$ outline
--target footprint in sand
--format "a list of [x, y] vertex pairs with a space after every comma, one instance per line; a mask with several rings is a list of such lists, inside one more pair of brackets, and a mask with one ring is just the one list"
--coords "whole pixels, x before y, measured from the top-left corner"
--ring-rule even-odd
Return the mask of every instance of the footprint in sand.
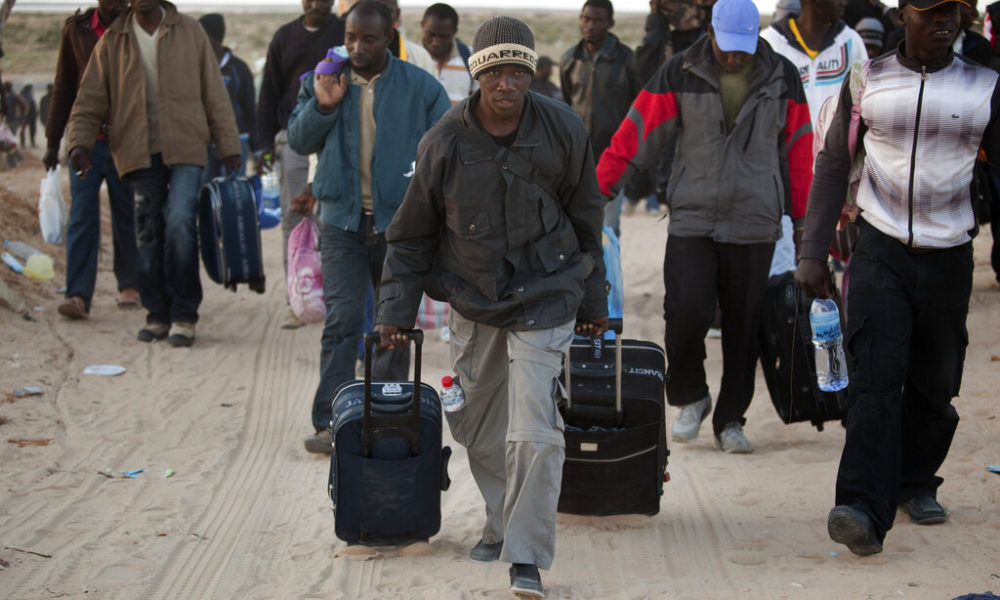
[[382, 556], [378, 551], [371, 547], [360, 545], [349, 545], [336, 550], [334, 554], [334, 558], [344, 557], [346, 560], [359, 561], [373, 560]]

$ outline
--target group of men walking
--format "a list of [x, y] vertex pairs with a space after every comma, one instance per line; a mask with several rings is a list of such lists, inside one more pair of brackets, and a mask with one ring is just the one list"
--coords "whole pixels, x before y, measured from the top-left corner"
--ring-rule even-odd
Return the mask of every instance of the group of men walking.
[[[449, 5], [435, 4], [424, 13], [420, 45], [401, 38], [396, 0], [360, 0], [340, 19], [331, 0], [303, 0], [303, 15], [278, 29], [270, 44], [256, 108], [249, 69], [222, 44], [226, 26], [218, 14], [192, 20], [165, 0], [99, 0], [98, 6], [66, 21], [47, 129], [46, 166], [55, 166], [64, 132], [73, 173], [65, 317], [86, 318], [96, 278], [98, 190], [105, 180], [111, 199], [120, 305], [144, 305], [148, 314], [138, 339], [192, 345], [201, 297], [195, 229], [197, 187], [214, 171], [240, 172], [252, 152], [259, 168], [280, 170], [284, 241], [300, 218], [319, 218], [326, 316], [308, 452], [330, 453], [331, 400], [339, 384], [352, 379], [371, 289], [380, 340], [372, 371], [377, 379], [405, 380], [410, 363], [403, 330], [413, 326], [423, 293], [450, 304], [451, 365], [468, 400], [464, 410], [446, 414], [454, 440], [467, 447], [471, 470], [485, 502], [485, 525], [470, 558], [510, 562], [511, 591], [543, 597], [539, 570], [551, 566], [555, 549], [555, 519], [564, 450], [559, 374], [573, 335], [599, 336], [608, 326], [601, 226], [618, 227], [627, 184], [653, 181], [670, 212], [664, 268], [668, 403], [680, 409], [670, 431], [675, 442], [693, 441], [709, 413], [717, 447], [730, 454], [754, 450], [742, 429], [753, 393], [760, 309], [769, 273], [796, 268], [796, 282], [810, 296], [829, 296], [827, 257], [855, 154], [863, 157], [857, 200], [859, 237], [852, 253], [846, 341], [851, 383], [846, 435], [829, 535], [861, 555], [880, 551], [898, 504], [918, 523], [942, 522], [947, 514], [936, 500], [937, 476], [958, 421], [951, 399], [958, 394], [967, 335], [965, 321], [971, 289], [972, 167], [981, 145], [988, 160], [1000, 160], [997, 74], [954, 53], [963, 0], [910, 0], [902, 10], [905, 39], [887, 55], [866, 62], [866, 41], [840, 20], [844, 5], [834, 0], [802, 0], [799, 10], [759, 32], [760, 15], [751, 0], [682, 3], [653, 0], [644, 43], [634, 53], [613, 34], [614, 10], [610, 0], [585, 0], [580, 16], [581, 40], [559, 60], [560, 99], [533, 75], [549, 66], [538, 58], [531, 29], [517, 18], [493, 17], [478, 27], [470, 48], [457, 40], [458, 15]], [[714, 403], [704, 368], [706, 335], [719, 309], [724, 373]], [[826, 101], [838, 103], [815, 166], [812, 141]], [[332, 47], [344, 45], [349, 61], [338, 74], [314, 71]], [[302, 325], [289, 309], [282, 327]]]

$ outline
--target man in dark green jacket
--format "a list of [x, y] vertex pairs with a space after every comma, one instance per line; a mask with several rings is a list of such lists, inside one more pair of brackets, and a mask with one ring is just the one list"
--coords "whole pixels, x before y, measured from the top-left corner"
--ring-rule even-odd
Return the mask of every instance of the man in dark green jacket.
[[486, 20], [474, 37], [470, 68], [481, 89], [451, 109], [421, 142], [412, 183], [386, 235], [388, 246], [376, 319], [384, 347], [406, 343], [397, 330], [413, 326], [424, 287], [432, 298], [451, 302], [451, 362], [467, 398], [464, 408], [446, 413], [454, 439], [468, 448], [470, 467], [486, 503], [486, 525], [470, 557], [479, 561], [503, 560], [511, 563], [511, 590], [538, 598], [544, 595], [538, 568], [549, 569], [554, 554], [556, 513], [564, 455], [563, 422], [555, 405], [562, 392], [557, 380], [574, 332], [597, 336], [608, 327], [601, 228], [604, 201], [597, 186], [592, 153], [583, 124], [564, 103], [528, 92], [537, 61], [532, 33], [524, 23], [506, 16]]

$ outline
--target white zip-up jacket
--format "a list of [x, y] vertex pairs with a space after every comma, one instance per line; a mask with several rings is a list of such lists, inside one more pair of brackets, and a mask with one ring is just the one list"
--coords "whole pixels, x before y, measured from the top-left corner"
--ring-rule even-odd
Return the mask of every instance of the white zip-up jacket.
[[[864, 147], [865, 157], [857, 200], [863, 220], [915, 252], [949, 248], [969, 242], [976, 226], [970, 187], [974, 163], [981, 145], [993, 167], [1000, 165], [1000, 91], [997, 72], [951, 53], [943, 59], [925, 65], [905, 56], [905, 43], [896, 51], [865, 63], [861, 75], [860, 116], [862, 120], [860, 143]], [[817, 156], [815, 174], [809, 199], [801, 256], [825, 261], [830, 240], [845, 198], [851, 164], [848, 142], [852, 103], [849, 85], [844, 87], [822, 151]]]
[[826, 99], [839, 93], [843, 82], [847, 79], [853, 63], [868, 60], [867, 52], [863, 41], [858, 33], [846, 26], [843, 21], [835, 22], [825, 38], [815, 59], [811, 59], [791, 31], [788, 22], [794, 16], [782, 18], [760, 33], [760, 37], [766, 40], [776, 52], [791, 61], [798, 70], [809, 108], [811, 120], [815, 127], [820, 108]]

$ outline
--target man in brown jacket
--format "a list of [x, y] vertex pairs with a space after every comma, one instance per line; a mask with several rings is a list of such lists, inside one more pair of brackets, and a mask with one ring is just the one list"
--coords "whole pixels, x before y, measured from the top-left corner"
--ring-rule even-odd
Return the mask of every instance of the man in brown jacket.
[[[67, 232], [66, 254], [67, 260], [65, 301], [57, 307], [59, 313], [68, 319], [83, 319], [88, 317], [95, 288], [100, 242], [100, 191], [102, 184], [106, 184], [110, 206], [113, 243], [114, 271], [120, 293], [118, 304], [120, 308], [138, 308], [140, 299], [137, 287], [133, 202], [131, 192], [121, 180], [111, 158], [106, 136], [102, 131], [90, 150], [91, 168], [85, 178], [69, 170], [71, 202]], [[51, 103], [46, 107], [43, 99], [42, 114], [47, 142], [47, 149], [42, 160], [49, 171], [58, 165], [60, 145], [83, 74], [96, 44], [116, 18], [128, 9], [128, 0], [99, 0], [97, 7], [77, 12], [67, 20], [62, 30], [54, 84], [51, 88]]]
[[198, 190], [208, 142], [214, 142], [225, 166], [234, 173], [240, 164], [240, 147], [234, 114], [209, 40], [196, 20], [180, 14], [172, 4], [163, 0], [133, 0], [131, 11], [116, 20], [98, 43], [83, 78], [70, 118], [67, 135], [72, 169], [85, 173], [90, 167], [90, 151], [104, 122], [108, 123], [108, 139], [115, 166], [134, 193], [140, 295], [148, 313], [146, 326], [139, 331], [138, 340], [148, 342], [166, 338], [172, 346], [191, 346], [203, 291], [200, 286], [196, 226]]

